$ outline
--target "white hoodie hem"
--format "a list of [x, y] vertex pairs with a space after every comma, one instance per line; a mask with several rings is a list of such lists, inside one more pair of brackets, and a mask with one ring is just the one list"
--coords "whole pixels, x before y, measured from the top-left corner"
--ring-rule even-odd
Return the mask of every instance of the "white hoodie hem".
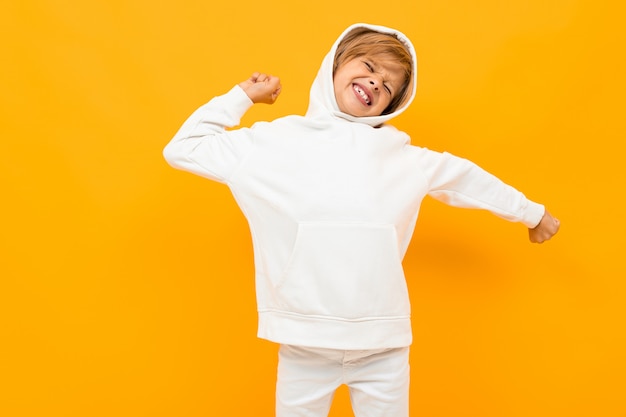
[[398, 317], [351, 320], [301, 315], [278, 311], [259, 311], [259, 318], [258, 337], [278, 343], [320, 348], [329, 348], [343, 350], [360, 350], [404, 347], [411, 345], [412, 340], [411, 321], [409, 317]]

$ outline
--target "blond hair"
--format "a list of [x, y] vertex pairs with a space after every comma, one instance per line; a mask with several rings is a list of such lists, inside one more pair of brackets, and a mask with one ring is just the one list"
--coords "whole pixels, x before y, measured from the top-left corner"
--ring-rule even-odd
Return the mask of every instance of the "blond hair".
[[360, 27], [351, 31], [342, 39], [337, 48], [335, 53], [333, 69], [333, 77], [338, 68], [345, 63], [353, 59], [364, 56], [370, 56], [370, 57], [382, 55], [390, 56], [404, 67], [404, 81], [401, 88], [393, 98], [388, 106], [382, 113], [383, 115], [393, 113], [408, 98], [413, 69], [413, 62], [411, 53], [407, 48], [395, 35], [383, 33], [364, 27]]

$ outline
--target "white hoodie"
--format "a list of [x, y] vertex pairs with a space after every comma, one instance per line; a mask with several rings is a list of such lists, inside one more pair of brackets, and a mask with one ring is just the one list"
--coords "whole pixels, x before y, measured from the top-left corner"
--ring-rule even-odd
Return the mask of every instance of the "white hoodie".
[[411, 344], [410, 304], [401, 262], [411, 238], [422, 199], [428, 195], [453, 206], [488, 210], [498, 216], [533, 227], [538, 224], [544, 212], [543, 206], [530, 201], [521, 193], [465, 159], [411, 145], [408, 135], [384, 123], [404, 110], [415, 95], [416, 78], [408, 102], [396, 112], [384, 116], [361, 118], [341, 113], [335, 100], [332, 79], [333, 58], [337, 45], [346, 33], [358, 26], [366, 26], [382, 32], [394, 33], [406, 44], [416, 61], [412, 44], [402, 33], [383, 27], [360, 24], [347, 28], [329, 51], [311, 88], [310, 106], [305, 116], [289, 116], [270, 122], [257, 122], [250, 128], [225, 130], [236, 125], [253, 103], [238, 85], [226, 94], [215, 98], [192, 114], [164, 150], [164, 156], [172, 166], [227, 184], [248, 221], [253, 239], [259, 324], [257, 336], [279, 343], [315, 347], [354, 350], [402, 347]]

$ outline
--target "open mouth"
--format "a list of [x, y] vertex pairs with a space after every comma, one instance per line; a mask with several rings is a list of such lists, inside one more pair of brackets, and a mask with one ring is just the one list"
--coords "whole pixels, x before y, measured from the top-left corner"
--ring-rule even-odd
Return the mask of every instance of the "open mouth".
[[355, 92], [362, 100], [367, 106], [371, 105], [371, 100], [369, 96], [359, 85], [355, 84], [353, 84], [353, 89]]

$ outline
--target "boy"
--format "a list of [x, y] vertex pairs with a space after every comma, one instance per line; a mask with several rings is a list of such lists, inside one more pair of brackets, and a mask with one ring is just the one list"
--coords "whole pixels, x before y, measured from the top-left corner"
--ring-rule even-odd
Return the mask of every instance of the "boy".
[[428, 195], [453, 206], [485, 209], [504, 219], [521, 222], [529, 228], [530, 241], [541, 243], [556, 234], [560, 224], [541, 205], [528, 200], [525, 196], [467, 160], [410, 145], [408, 136], [385, 123], [406, 109], [415, 95], [417, 61], [412, 44], [401, 32], [380, 26], [361, 24], [350, 26], [335, 43], [323, 62], [311, 89], [310, 106], [305, 116], [289, 116], [236, 130], [225, 130], [238, 124], [240, 118], [253, 103], [273, 103], [282, 90], [278, 78], [259, 73], [201, 107], [184, 124], [163, 152], [170, 165], [228, 185], [249, 223], [253, 239], [259, 321], [258, 336], [280, 344], [275, 413], [278, 417], [327, 416], [335, 389], [342, 384], [348, 385], [356, 417], [408, 417], [408, 347], [411, 343], [410, 306], [401, 263], [412, 235], [422, 199]]

